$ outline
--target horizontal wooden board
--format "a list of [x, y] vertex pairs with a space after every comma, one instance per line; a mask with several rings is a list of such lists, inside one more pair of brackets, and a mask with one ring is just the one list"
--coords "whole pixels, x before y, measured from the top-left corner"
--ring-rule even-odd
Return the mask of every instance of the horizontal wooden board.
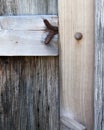
[[56, 35], [48, 46], [44, 44], [45, 37], [46, 37], [48, 33], [45, 29], [46, 28], [43, 22], [43, 19], [48, 19], [52, 25], [58, 26], [58, 20], [57, 16], [53, 15], [33, 15], [29, 16], [4, 16], [0, 17], [0, 55], [3, 56], [57, 56], [58, 54], [58, 36]]
[[50, 21], [50, 23], [51, 23], [56, 26], [57, 26], [58, 22], [57, 17], [56, 15], [26, 15], [22, 16], [24, 15], [21, 15], [17, 16], [1, 16], [0, 19], [0, 29], [13, 30], [27, 30], [25, 31], [30, 30], [31, 32], [31, 30], [35, 31], [33, 30], [38, 31], [43, 30], [45, 29], [45, 25], [44, 24], [43, 19], [46, 19]]

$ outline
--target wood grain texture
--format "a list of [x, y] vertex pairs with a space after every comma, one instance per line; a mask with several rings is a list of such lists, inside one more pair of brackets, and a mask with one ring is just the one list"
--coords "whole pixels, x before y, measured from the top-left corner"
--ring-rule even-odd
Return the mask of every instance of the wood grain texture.
[[[93, 125], [94, 121], [93, 116], [93, 107], [94, 87], [93, 89], [94, 83], [94, 0], [86, 0], [88, 1], [82, 0], [78, 0], [74, 1], [70, 0], [60, 0], [59, 3], [59, 17], [60, 39], [60, 44], [61, 42], [60, 51], [61, 49], [60, 56], [60, 70], [62, 70], [62, 76], [59, 78], [62, 79], [61, 92], [61, 115], [63, 116], [67, 116], [70, 118], [74, 118], [74, 119], [87, 127], [87, 130], [93, 130]], [[76, 32], [80, 32], [84, 35], [83, 36], [82, 40], [77, 41], [74, 37], [74, 36]]]
[[0, 30], [6, 30], [21, 31], [45, 31], [46, 27], [43, 21], [43, 19], [47, 19], [53, 26], [58, 26], [58, 19], [57, 15], [20, 15], [18, 16], [1, 16], [0, 19]]
[[57, 94], [58, 94], [58, 64], [57, 59], [58, 58], [54, 59], [50, 57], [20, 57], [10, 58], [6, 57], [5, 60], [3, 56], [0, 59], [0, 110], [0, 130], [12, 130], [16, 129], [17, 130], [50, 130], [59, 130], [58, 125], [59, 125], [58, 116], [59, 112], [57, 106], [58, 102], [59, 102]]
[[60, 126], [60, 130], [73, 130], [71, 129], [70, 129], [63, 124], [61, 122]]
[[0, 0], [0, 14], [3, 15], [15, 15], [20, 14], [18, 15], [29, 14], [43, 14], [41, 15], [46, 14], [44, 15], [49, 14], [57, 14], [57, 8], [58, 10], [57, 6], [58, 8], [57, 2], [58, 4], [57, 0], [40, 0], [42, 1], [38, 0], [24, 0], [26, 1], [22, 0], [23, 1], [19, 0]]
[[96, 5], [95, 3], [96, 8], [95, 19], [95, 88], [94, 105], [94, 111], [95, 109], [94, 115], [95, 113], [94, 118], [95, 116], [94, 121], [95, 119], [94, 123], [95, 125], [94, 130], [104, 130], [104, 0], [96, 0]]
[[[59, 130], [59, 110], [58, 89], [58, 57], [0, 57], [0, 130]], [[0, 0], [0, 14], [3, 15], [32, 14], [57, 14], [57, 1], [55, 0], [51, 1], [41, 0], [42, 1], [36, 0]]]
[[58, 54], [58, 35], [55, 35], [54, 37], [48, 45], [45, 44], [45, 40], [48, 34], [48, 31], [45, 31], [46, 29], [45, 25], [43, 21], [43, 18], [49, 20], [52, 25], [57, 26], [58, 26], [58, 24], [57, 17], [54, 15], [36, 15], [32, 16], [26, 15], [28, 16], [10, 16], [0, 17], [0, 54], [2, 56], [57, 56]]
[[72, 119], [68, 117], [64, 117], [66, 116], [62, 117], [61, 116], [61, 120], [62, 124], [65, 124], [63, 125], [70, 129], [75, 130], [86, 130], [86, 127], [81, 124], [73, 119]]

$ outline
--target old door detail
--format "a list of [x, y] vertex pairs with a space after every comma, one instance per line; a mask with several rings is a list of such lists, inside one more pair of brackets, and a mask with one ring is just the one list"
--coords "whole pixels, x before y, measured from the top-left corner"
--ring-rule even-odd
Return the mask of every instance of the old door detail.
[[[55, 44], [51, 44], [48, 46], [41, 46], [49, 49], [52, 55], [45, 54], [45, 58], [42, 52], [41, 55], [35, 54], [28, 52], [28, 45], [26, 50], [24, 49], [25, 53], [27, 51], [28, 53], [23, 54], [23, 50], [19, 50], [21, 54], [13, 53], [13, 48], [10, 52], [10, 55], [2, 54], [6, 56], [0, 57], [0, 130], [59, 130], [59, 110], [58, 81], [58, 57], [55, 50], [55, 56], [53, 52]], [[14, 27], [17, 32], [23, 27], [23, 21], [21, 17], [25, 15], [24, 20], [28, 19], [25, 22], [25, 30], [27, 26], [26, 24], [31, 20], [28, 20], [36, 15], [47, 15], [51, 14], [53, 15], [57, 15], [57, 0], [52, 0], [54, 1], [48, 0], [49, 1], [44, 0], [38, 1], [40, 0], [0, 0], [0, 10], [1, 20], [0, 31], [3, 31], [4, 33], [0, 32], [0, 36], [7, 36], [3, 39], [8, 45], [10, 40], [13, 40], [13, 35], [11, 36], [12, 32], [18, 40], [18, 36], [23, 37], [24, 32], [20, 33], [16, 36], [17, 33], [13, 32]], [[28, 36], [32, 35], [36, 36], [32, 30], [25, 32], [28, 40], [35, 40]], [[18, 27], [16, 22], [17, 14], [20, 20], [21, 18], [22, 22], [19, 25], [22, 27]], [[7, 18], [9, 23], [2, 22], [1, 22], [4, 19], [4, 17]], [[14, 24], [10, 25], [13, 21], [13, 20], [9, 21], [10, 17], [14, 19]], [[18, 41], [14, 43], [19, 47]], [[40, 39], [37, 39], [37, 43], [38, 45]], [[0, 44], [3, 46], [2, 41], [0, 41]], [[30, 26], [34, 25], [32, 21]], [[27, 15], [31, 17], [26, 18]], [[39, 38], [41, 37], [39, 31]], [[51, 45], [53, 49], [51, 52]], [[30, 51], [32, 50], [33, 48], [31, 47]], [[15, 55], [17, 57], [11, 57]], [[10, 30], [11, 33], [7, 32]], [[24, 45], [21, 49], [26, 46]], [[9, 46], [6, 47], [10, 49]], [[8, 41], [7, 43], [6, 38]]]

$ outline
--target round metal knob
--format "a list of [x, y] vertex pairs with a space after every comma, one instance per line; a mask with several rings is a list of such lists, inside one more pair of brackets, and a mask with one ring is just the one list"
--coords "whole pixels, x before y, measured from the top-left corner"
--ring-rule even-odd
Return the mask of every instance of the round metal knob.
[[76, 40], [81, 40], [83, 36], [82, 33], [78, 32], [74, 35], [74, 36]]

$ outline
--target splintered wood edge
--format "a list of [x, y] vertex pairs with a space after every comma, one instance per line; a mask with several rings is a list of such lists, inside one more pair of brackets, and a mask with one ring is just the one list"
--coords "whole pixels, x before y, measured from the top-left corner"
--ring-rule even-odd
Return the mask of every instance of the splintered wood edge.
[[87, 130], [86, 127], [76, 121], [75, 120], [68, 117], [62, 116], [61, 119], [61, 123], [67, 127], [67, 128], [75, 130]]
[[45, 45], [44, 42], [45, 39], [48, 33], [48, 32], [44, 30], [46, 29], [43, 19], [45, 19], [49, 20], [50, 23], [55, 26], [58, 26], [58, 17], [55, 15], [27, 15], [23, 16], [1, 16], [0, 19], [0, 56], [57, 56], [58, 54], [58, 37], [57, 35], [54, 37], [49, 45]]

